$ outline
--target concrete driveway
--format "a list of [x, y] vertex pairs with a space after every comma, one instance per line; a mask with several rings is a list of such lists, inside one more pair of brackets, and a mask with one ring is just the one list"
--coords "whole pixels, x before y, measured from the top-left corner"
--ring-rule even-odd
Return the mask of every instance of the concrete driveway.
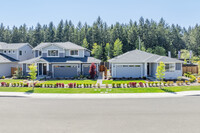
[[197, 96], [192, 96], [172, 98], [161, 98], [119, 99], [48, 99], [32, 98], [20, 97], [0, 97], [0, 133], [199, 133], [200, 131], [200, 98], [198, 94]]

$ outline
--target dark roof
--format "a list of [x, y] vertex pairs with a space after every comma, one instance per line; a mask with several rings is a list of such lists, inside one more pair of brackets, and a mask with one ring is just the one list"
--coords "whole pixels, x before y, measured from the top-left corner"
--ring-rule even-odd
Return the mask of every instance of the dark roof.
[[76, 58], [74, 57], [56, 57], [52, 58], [46, 57], [35, 57], [37, 58], [33, 58], [25, 61], [19, 62], [22, 63], [27, 63], [29, 64], [38, 62], [42, 62], [55, 63], [99, 63], [102, 61], [93, 57]]
[[134, 50], [127, 52], [123, 54], [109, 60], [109, 62], [114, 63], [135, 63], [146, 62], [150, 62], [154, 63], [152, 62], [158, 63], [162, 61], [163, 62], [170, 62], [168, 63], [175, 62], [182, 63], [184, 62], [174, 58], [171, 58], [166, 56], [162, 56], [154, 54], [148, 53], [143, 51], [137, 50]]
[[15, 59], [8, 56], [4, 54], [0, 53], [0, 63], [6, 63], [13, 62], [17, 62], [19, 60], [15, 60]]

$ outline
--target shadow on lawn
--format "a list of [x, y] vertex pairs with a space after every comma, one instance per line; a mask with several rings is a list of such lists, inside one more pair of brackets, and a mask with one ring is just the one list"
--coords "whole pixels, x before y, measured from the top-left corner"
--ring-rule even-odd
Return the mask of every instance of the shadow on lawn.
[[166, 92], [175, 94], [177, 93], [173, 91], [168, 89], [161, 88], [161, 90], [165, 91]]
[[34, 90], [32, 89], [27, 91], [24, 93], [29, 94], [34, 93]]

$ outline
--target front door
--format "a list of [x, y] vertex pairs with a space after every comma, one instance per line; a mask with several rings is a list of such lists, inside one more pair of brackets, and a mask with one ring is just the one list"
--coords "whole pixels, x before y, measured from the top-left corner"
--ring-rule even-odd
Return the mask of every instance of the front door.
[[46, 75], [47, 73], [47, 64], [45, 63], [43, 63], [43, 75]]
[[45, 63], [38, 63], [38, 75], [40, 76], [48, 74], [47, 73], [47, 64]]

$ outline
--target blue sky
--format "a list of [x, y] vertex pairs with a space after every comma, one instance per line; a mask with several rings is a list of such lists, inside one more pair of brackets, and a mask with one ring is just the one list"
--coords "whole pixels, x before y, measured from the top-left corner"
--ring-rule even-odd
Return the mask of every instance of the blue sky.
[[0, 0], [0, 24], [1, 22], [5, 25], [13, 26], [14, 25], [18, 26], [25, 23], [29, 26], [35, 26], [38, 22], [42, 24], [47, 24], [52, 20], [56, 25], [61, 19], [66, 20], [72, 20], [73, 24], [77, 24], [79, 20], [84, 23], [92, 24], [97, 18], [99, 16], [110, 25], [117, 22], [124, 23], [128, 23], [130, 19], [138, 21], [141, 16], [145, 18], [152, 19], [158, 21], [162, 16], [168, 24], [178, 24], [185, 27], [192, 26], [200, 22], [200, 11], [199, 4], [200, 6], [200, 1], [196, 0], [141, 0]]

